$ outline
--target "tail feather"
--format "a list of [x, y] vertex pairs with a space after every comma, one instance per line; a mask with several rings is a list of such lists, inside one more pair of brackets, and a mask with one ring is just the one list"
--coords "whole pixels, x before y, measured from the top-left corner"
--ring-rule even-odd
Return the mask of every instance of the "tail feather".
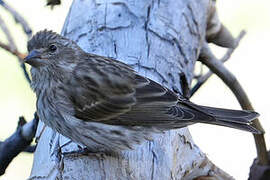
[[262, 132], [263, 131], [259, 131], [252, 123], [249, 123], [245, 124], [232, 122], [226, 121], [220, 121], [218, 120], [212, 123], [208, 123], [211, 124], [218, 125], [232, 128], [236, 128], [237, 129], [246, 131], [251, 132], [255, 134], [261, 134]]
[[251, 122], [259, 116], [260, 115], [256, 112], [247, 110], [237, 110], [225, 109], [202, 106], [199, 106], [205, 111], [210, 115], [211, 115], [217, 119], [217, 120], [226, 121], [229, 119], [230, 122], [241, 123], [245, 124]]
[[260, 134], [264, 132], [264, 131], [260, 129], [260, 130], [256, 128], [253, 122], [259, 115], [257, 112], [246, 110], [235, 110], [218, 108], [202, 106], [196, 105], [192, 103], [188, 103], [188, 106], [196, 111], [212, 117], [214, 118], [210, 119], [201, 119], [195, 122], [198, 122], [217, 125], [229, 127], [247, 131], [257, 134]]

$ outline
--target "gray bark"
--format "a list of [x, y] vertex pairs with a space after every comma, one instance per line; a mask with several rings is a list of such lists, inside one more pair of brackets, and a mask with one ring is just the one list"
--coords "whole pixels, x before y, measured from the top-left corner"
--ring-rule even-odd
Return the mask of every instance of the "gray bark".
[[[179, 73], [184, 73], [189, 84], [193, 76], [193, 69], [205, 37], [207, 14], [210, 4], [210, 0], [106, 0], [74, 0], [63, 28], [62, 34], [78, 43], [85, 51], [118, 59], [132, 66], [138, 73], [177, 91], [182, 92]], [[35, 157], [30, 179], [89, 179], [93, 180], [104, 179], [140, 179], [144, 180], [153, 179], [157, 180], [176, 179], [191, 179], [203, 175], [207, 175], [211, 172], [218, 173], [214, 166], [194, 143], [187, 128], [167, 132], [161, 135], [156, 135], [152, 141], [145, 142], [134, 150], [123, 152], [118, 156], [110, 156], [102, 154], [93, 154], [85, 156], [76, 153], [66, 154], [64, 153], [76, 150], [77, 146], [73, 143], [66, 143], [70, 140], [58, 134], [53, 133], [48, 127], [41, 133], [44, 124], [40, 123], [38, 132], [41, 136], [35, 153]]]

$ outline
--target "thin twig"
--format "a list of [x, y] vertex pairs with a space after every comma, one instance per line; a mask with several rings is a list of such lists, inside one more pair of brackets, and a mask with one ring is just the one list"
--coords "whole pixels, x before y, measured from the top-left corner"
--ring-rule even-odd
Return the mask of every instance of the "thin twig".
[[7, 27], [6, 24], [1, 17], [0, 15], [0, 27], [6, 36], [9, 43], [10, 48], [11, 47], [10, 49], [16, 51], [17, 49], [17, 48], [11, 35], [10, 32]]
[[2, 6], [13, 15], [15, 22], [21, 24], [25, 33], [27, 34], [29, 40], [30, 37], [31, 39], [32, 33], [32, 31], [30, 27], [23, 17], [18, 13], [11, 7], [2, 0], [0, 2], [1, 7]]
[[[203, 47], [201, 51], [200, 58], [201, 62], [204, 64], [220, 78], [229, 87], [236, 97], [243, 110], [254, 110], [248, 97], [246, 93], [234, 75], [226, 68], [222, 62], [217, 59], [211, 51], [206, 42], [205, 42]], [[268, 163], [268, 159], [265, 140], [264, 137], [264, 133], [260, 134], [253, 134], [255, 141], [257, 152], [258, 160], [258, 164], [261, 165], [267, 165]], [[262, 132], [264, 132], [264, 131], [259, 121], [259, 119], [255, 119], [253, 122], [256, 128]]]
[[0, 41], [0, 48], [1, 48], [9, 52], [20, 59], [21, 60], [25, 58], [26, 56], [26, 54], [23, 54], [19, 52], [15, 49], [15, 50], [10, 48], [12, 47], [5, 44]]
[[26, 67], [24, 63], [21, 63], [20, 66], [23, 71], [24, 75], [24, 76], [29, 84], [31, 84], [31, 80], [28, 72], [26, 69]]
[[[208, 72], [198, 78], [196, 83], [192, 88], [190, 91], [190, 96], [193, 96], [204, 83], [213, 75], [213, 73], [210, 69]], [[242, 38], [245, 36], [246, 33], [243, 29], [235, 40], [235, 47], [233, 48], [228, 49], [226, 53], [222, 58], [220, 61], [223, 63], [225, 63], [231, 56], [234, 51], [238, 46]]]

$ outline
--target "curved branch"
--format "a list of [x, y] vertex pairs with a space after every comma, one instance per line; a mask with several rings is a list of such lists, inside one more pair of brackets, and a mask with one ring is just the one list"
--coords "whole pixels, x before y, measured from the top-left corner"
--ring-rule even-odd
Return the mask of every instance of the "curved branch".
[[[197, 83], [194, 85], [190, 91], [190, 96], [193, 96], [204, 83], [213, 75], [213, 73], [210, 69], [208, 72], [201, 76], [197, 79]], [[223, 63], [225, 63], [228, 59], [229, 61], [229, 59], [234, 51], [238, 46], [243, 37], [244, 37], [246, 33], [243, 29], [235, 40], [235, 46], [233, 48], [229, 48], [226, 53], [222, 58], [220, 61]]]
[[[211, 51], [206, 42], [205, 42], [200, 55], [199, 60], [204, 64], [220, 78], [231, 90], [233, 92], [242, 108], [242, 109], [249, 110], [254, 110], [254, 109], [251, 104], [247, 95], [242, 87], [236, 78], [222, 63], [222, 62], [217, 59]], [[255, 141], [257, 152], [258, 158], [258, 162], [260, 165], [264, 165], [268, 164], [268, 159], [267, 154], [266, 145], [264, 137], [264, 133], [262, 134], [253, 134]], [[257, 119], [253, 121], [256, 128], [263, 132], [265, 132], [264, 131], [258, 119]]]

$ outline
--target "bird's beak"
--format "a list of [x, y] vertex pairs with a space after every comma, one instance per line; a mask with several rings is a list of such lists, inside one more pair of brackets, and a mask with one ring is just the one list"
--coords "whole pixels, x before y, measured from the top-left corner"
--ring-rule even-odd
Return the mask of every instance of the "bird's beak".
[[23, 63], [27, 63], [31, 65], [35, 66], [36, 63], [38, 63], [37, 60], [38, 62], [41, 57], [41, 52], [40, 52], [36, 50], [32, 50], [28, 55], [29, 56], [25, 57], [23, 61], [25, 62]]

